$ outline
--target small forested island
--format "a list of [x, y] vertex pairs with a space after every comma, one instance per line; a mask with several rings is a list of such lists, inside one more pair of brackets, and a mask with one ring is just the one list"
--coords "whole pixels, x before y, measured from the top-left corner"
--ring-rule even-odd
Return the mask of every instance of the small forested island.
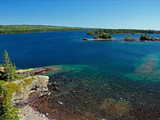
[[59, 68], [48, 67], [38, 68], [23, 70], [16, 70], [16, 66], [11, 61], [8, 55], [7, 51], [5, 51], [4, 56], [4, 62], [2, 66], [1, 64], [0, 71], [0, 120], [33, 120], [37, 119], [44, 120], [50, 120], [43, 114], [39, 113], [29, 106], [29, 104], [46, 95], [49, 95], [53, 90], [57, 90], [56, 83], [54, 84], [49, 83], [49, 77], [47, 76], [42, 75], [42, 73], [56, 70]]
[[106, 34], [102, 33], [104, 34], [99, 34], [96, 36], [94, 36], [94, 39], [99, 39], [99, 38], [108, 40], [112, 39], [112, 36], [108, 34]]
[[73, 27], [57, 26], [41, 25], [0, 25], [0, 34], [8, 34], [23, 33], [32, 33], [47, 32], [62, 31], [72, 31], [87, 30], [94, 30], [94, 28], [87, 28], [77, 27]]
[[146, 33], [159, 34], [160, 32], [160, 31], [148, 30], [143, 30], [129, 29], [100, 29], [96, 30], [89, 32], [85, 33], [89, 35], [96, 34], [101, 34], [105, 33], [112, 34], [131, 34], [142, 33]]
[[146, 34], [143, 34], [140, 36], [140, 40], [143, 41], [158, 41], [159, 39], [160, 38], [154, 37], [150, 37], [150, 36]]
[[93, 37], [93, 39], [84, 38], [83, 40], [91, 40], [100, 41], [113, 40], [111, 35], [110, 35], [106, 33], [102, 33], [104, 34], [99, 34]]
[[131, 38], [130, 36], [126, 36], [125, 39], [125, 41], [132, 41], [130, 42], [135, 41], [135, 38]]

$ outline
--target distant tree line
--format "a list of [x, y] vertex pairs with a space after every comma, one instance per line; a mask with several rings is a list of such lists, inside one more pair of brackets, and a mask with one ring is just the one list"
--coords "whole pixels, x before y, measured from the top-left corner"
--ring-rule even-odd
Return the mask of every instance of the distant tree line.
[[61, 31], [71, 31], [86, 30], [93, 30], [93, 28], [87, 28], [75, 27], [71, 27], [57, 26], [37, 25], [0, 25], [0, 34], [7, 34], [22, 33], [33, 33], [46, 32]]
[[85, 33], [89, 35], [94, 34], [101, 34], [105, 33], [112, 34], [129, 34], [144, 33], [151, 33], [156, 34], [160, 33], [160, 31], [148, 30], [143, 30], [129, 29], [98, 29], [100, 30], [96, 30], [89, 32]]

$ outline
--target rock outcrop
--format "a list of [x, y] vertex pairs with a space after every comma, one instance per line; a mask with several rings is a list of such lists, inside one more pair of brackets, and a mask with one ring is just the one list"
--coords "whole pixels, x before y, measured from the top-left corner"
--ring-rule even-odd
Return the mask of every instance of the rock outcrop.
[[45, 73], [53, 71], [56, 71], [60, 69], [60, 67], [52, 66], [50, 67], [46, 67], [38, 68], [34, 68], [22, 70], [17, 70], [16, 72], [21, 76], [29, 76], [27, 75], [31, 76], [38, 75], [43, 75]]
[[[11, 101], [14, 107], [24, 107], [22, 106], [27, 105], [45, 95], [48, 94], [48, 88], [47, 86], [49, 82], [49, 78], [48, 76], [36, 75], [37, 76], [33, 76], [27, 77], [23, 79], [19, 80], [9, 83], [7, 83], [3, 85], [5, 89], [6, 88], [11, 94], [11, 99], [12, 97]], [[12, 87], [13, 86], [15, 87]]]

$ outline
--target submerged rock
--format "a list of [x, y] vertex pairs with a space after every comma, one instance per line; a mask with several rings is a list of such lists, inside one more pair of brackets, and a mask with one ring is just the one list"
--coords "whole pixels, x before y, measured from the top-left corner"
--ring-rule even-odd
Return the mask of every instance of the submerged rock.
[[58, 82], [53, 82], [55, 83], [50, 83], [47, 85], [49, 90], [50, 91], [54, 91], [59, 90], [58, 87], [60, 86], [56, 83]]
[[121, 118], [122, 116], [128, 114], [128, 113], [132, 108], [129, 102], [124, 100], [116, 100], [112, 98], [109, 98], [105, 99], [101, 105], [101, 106], [100, 108], [108, 115], [117, 119]]

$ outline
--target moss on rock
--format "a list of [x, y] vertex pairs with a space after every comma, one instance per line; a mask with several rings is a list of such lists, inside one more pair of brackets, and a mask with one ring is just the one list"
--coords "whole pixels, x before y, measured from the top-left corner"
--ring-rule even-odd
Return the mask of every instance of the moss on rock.
[[20, 89], [20, 85], [12, 82], [13, 83], [7, 83], [3, 85], [3, 88], [8, 91], [9, 94], [12, 99], [12, 95], [14, 92], [18, 92]]
[[22, 84], [24, 87], [32, 83], [34, 79], [35, 80], [36, 79], [32, 77], [31, 78], [27, 78], [23, 80]]

